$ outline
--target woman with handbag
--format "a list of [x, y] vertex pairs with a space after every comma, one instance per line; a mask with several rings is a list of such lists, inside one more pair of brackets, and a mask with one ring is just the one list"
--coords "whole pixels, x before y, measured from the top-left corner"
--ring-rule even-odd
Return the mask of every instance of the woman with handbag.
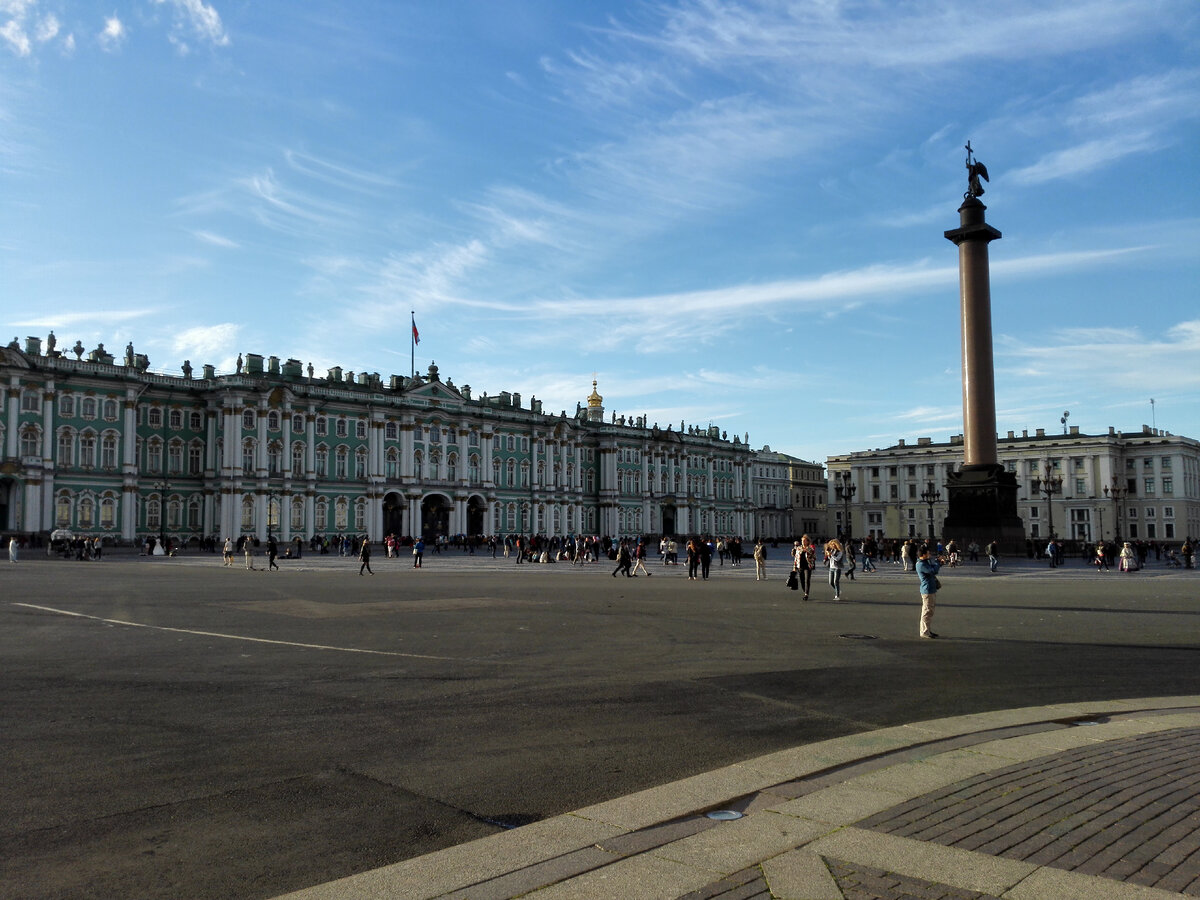
[[834, 601], [840, 602], [840, 583], [842, 571], [845, 561], [845, 556], [842, 546], [838, 540], [832, 539], [825, 545], [826, 563], [829, 574], [829, 583], [834, 592]]
[[811, 583], [812, 571], [815, 566], [815, 549], [809, 537], [806, 533], [800, 541], [796, 542], [793, 549], [793, 565], [798, 577], [799, 587], [803, 593], [802, 600], [808, 601]]

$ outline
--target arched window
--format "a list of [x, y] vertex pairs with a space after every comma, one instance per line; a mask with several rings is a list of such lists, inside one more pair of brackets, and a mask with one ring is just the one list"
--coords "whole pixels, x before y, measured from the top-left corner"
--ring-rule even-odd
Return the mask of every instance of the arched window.
[[339, 417], [336, 421], [335, 429], [336, 431], [336, 436], [344, 438], [348, 436], [348, 424], [345, 417]]
[[315, 457], [316, 474], [322, 477], [328, 477], [328, 449], [326, 445], [322, 444], [316, 448]]
[[335, 503], [335, 529], [340, 532], [344, 532], [348, 526], [348, 515], [349, 505], [346, 497], [338, 497]]
[[398, 439], [398, 428], [397, 423], [393, 421], [390, 421], [385, 424], [385, 440], [394, 440]]
[[103, 401], [102, 408], [102, 416], [107, 421], [116, 421], [118, 417], [118, 405], [116, 399], [108, 398]]
[[281, 499], [277, 496], [269, 496], [267, 504], [267, 524], [268, 532], [273, 533], [278, 531], [280, 527], [281, 511]]
[[202, 524], [202, 502], [199, 496], [193, 496], [188, 500], [187, 511], [187, 526], [191, 529], [195, 530], [201, 528]]
[[348, 467], [349, 448], [345, 445], [339, 445], [336, 449], [336, 470], [335, 477], [343, 479], [347, 477]]
[[147, 425], [152, 428], [161, 428], [163, 420], [163, 412], [161, 408], [157, 406], [153, 406], [148, 408], [146, 415], [147, 419]]
[[472, 484], [478, 484], [480, 480], [480, 457], [476, 454], [472, 453], [469, 457], [469, 465], [468, 478]]
[[23, 457], [33, 457], [40, 456], [40, 432], [35, 426], [27, 426], [20, 431], [20, 452]]
[[458, 462], [458, 454], [452, 452], [447, 455], [447, 478], [452, 481], [457, 480]]
[[256, 441], [251, 438], [246, 438], [242, 444], [242, 466], [243, 474], [247, 476], [254, 476], [255, 468], [255, 461]]
[[414, 452], [414, 470], [417, 478], [424, 479], [425, 475], [424, 468], [424, 461], [422, 452], [418, 450]]
[[511, 502], [507, 504], [506, 511], [506, 527], [508, 530], [512, 530], [518, 527], [517, 522], [517, 512], [515, 503]]
[[180, 475], [183, 471], [183, 441], [175, 439], [168, 444], [168, 473], [172, 475]]
[[64, 394], [59, 398], [58, 405], [58, 413], [61, 418], [73, 418], [75, 415], [75, 399], [73, 394]]
[[440, 427], [436, 424], [434, 424], [429, 427], [429, 443], [441, 443], [441, 432]]
[[74, 433], [69, 429], [63, 428], [58, 435], [57, 454], [56, 461], [58, 466], [62, 468], [68, 468], [72, 466], [74, 462]]
[[305, 429], [304, 417], [300, 414], [294, 414], [291, 418], [291, 426], [293, 434], [303, 434]]
[[399, 452], [393, 447], [387, 450], [385, 458], [386, 468], [386, 479], [395, 479], [399, 478]]
[[358, 419], [355, 424], [355, 428], [356, 438], [361, 439], [366, 439], [367, 435], [367, 424], [366, 420]]
[[493, 473], [492, 477], [493, 483], [497, 486], [502, 486], [501, 475], [501, 463], [499, 458], [493, 458]]
[[256, 423], [256, 417], [255, 410], [251, 408], [245, 408], [242, 413], [242, 427], [246, 430], [254, 430]]
[[530, 464], [528, 461], [522, 461], [520, 468], [520, 488], [529, 488]]
[[326, 416], [320, 416], [316, 418], [315, 429], [315, 433], [319, 436], [326, 436], [328, 431], [328, 421]]
[[328, 502], [326, 498], [322, 497], [317, 499], [314, 505], [314, 516], [315, 520], [313, 524], [314, 532], [320, 532], [328, 529]]
[[515, 436], [509, 433], [506, 437], [506, 447], [507, 451], [514, 451], [515, 445]]
[[304, 463], [305, 451], [304, 444], [298, 441], [293, 443], [291, 456], [292, 460], [291, 467], [291, 472], [294, 477], [302, 477], [304, 473]]
[[55, 504], [55, 517], [56, 527], [65, 528], [69, 527], [71, 523], [71, 499], [69, 493], [63, 492], [57, 496]]
[[241, 506], [241, 528], [243, 532], [252, 532], [255, 524], [255, 509], [253, 496], [246, 495], [242, 497]]
[[272, 441], [268, 446], [268, 461], [269, 473], [273, 476], [281, 475], [282, 471], [283, 447], [278, 441]]
[[517, 483], [516, 474], [516, 460], [511, 458], [506, 462], [507, 476], [506, 486], [511, 487], [515, 487]]
[[167, 527], [172, 530], [176, 530], [180, 529], [182, 522], [182, 510], [183, 506], [181, 498], [176, 495], [172, 495], [168, 501], [167, 506]]
[[77, 514], [78, 515], [77, 522], [79, 529], [91, 530], [95, 524], [95, 501], [91, 496], [85, 495], [79, 499]]
[[111, 494], [105, 494], [100, 501], [100, 527], [106, 529], [111, 529], [115, 527], [116, 521], [116, 500]]
[[268, 431], [278, 431], [280, 428], [280, 413], [276, 410], [270, 410], [268, 414], [267, 423]]
[[203, 427], [203, 415], [198, 411], [193, 411], [189, 413], [189, 428], [193, 431], [200, 431]]
[[355, 452], [355, 475], [356, 479], [365, 479], [367, 476], [367, 461], [368, 455], [365, 447], [358, 447]]
[[177, 409], [171, 409], [168, 414], [168, 419], [169, 427], [174, 430], [178, 430], [182, 428], [183, 422], [183, 414], [181, 410]]
[[188, 471], [190, 475], [197, 476], [202, 474], [203, 470], [203, 445], [200, 441], [196, 440], [189, 445], [188, 452]]
[[[91, 397], [84, 397], [80, 405], [82, 418], [92, 420], [97, 417], [97, 403], [95, 398]], [[159, 425], [162, 425], [160, 419]]]
[[160, 530], [161, 524], [161, 502], [158, 495], [152, 495], [145, 501], [145, 528], [149, 531], [156, 532]]
[[360, 498], [355, 501], [354, 513], [355, 519], [355, 530], [361, 533], [366, 531], [366, 514], [367, 506], [365, 498]]
[[117, 468], [117, 458], [118, 436], [111, 432], [107, 432], [102, 436], [101, 447], [101, 465], [104, 469], [111, 470]]
[[304, 504], [302, 498], [296, 497], [292, 499], [291, 506], [290, 527], [293, 532], [301, 532], [304, 527]]
[[147, 466], [147, 472], [154, 474], [163, 474], [163, 445], [161, 440], [157, 437], [153, 437], [146, 442]]

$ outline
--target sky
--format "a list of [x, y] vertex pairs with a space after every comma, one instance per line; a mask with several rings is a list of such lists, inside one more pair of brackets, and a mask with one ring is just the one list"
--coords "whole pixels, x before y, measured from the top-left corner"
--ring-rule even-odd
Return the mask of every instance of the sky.
[[316, 367], [408, 375], [413, 362], [410, 315], [421, 333], [414, 362], [480, 394], [514, 391], [571, 415], [597, 382], [607, 411], [667, 425], [709, 425], [810, 461], [927, 436], [942, 441], [962, 431], [957, 251], [942, 233], [958, 226], [968, 140], [990, 175], [982, 201], [1003, 238], [990, 246], [998, 430], [1061, 430], [1061, 416], [1087, 434], [1148, 425], [1200, 438], [1200, 5], [1191, 0], [1016, 0], [994, 5], [935, 0], [673, 0], [457, 0], [453, 3], [212, 0], [0, 0], [0, 335], [44, 336], [148, 354], [151, 370], [177, 373], [184, 360], [232, 373], [239, 352], [299, 359]]

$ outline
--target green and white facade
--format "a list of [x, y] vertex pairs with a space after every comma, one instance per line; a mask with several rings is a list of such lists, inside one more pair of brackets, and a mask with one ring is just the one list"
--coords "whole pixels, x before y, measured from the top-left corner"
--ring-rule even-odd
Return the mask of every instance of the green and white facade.
[[573, 413], [545, 413], [536, 399], [523, 406], [519, 394], [473, 397], [470, 389], [442, 381], [434, 365], [423, 378], [331, 371], [319, 378], [296, 361], [248, 354], [235, 374], [217, 374], [210, 365], [196, 378], [186, 362], [181, 376], [151, 373], [140, 356], [118, 361], [102, 350], [43, 351], [40, 339], [30, 338], [23, 349], [14, 344], [0, 350], [0, 532], [42, 535], [57, 528], [129, 542], [164, 533], [176, 542], [250, 534], [265, 540], [269, 531], [284, 540], [342, 533], [414, 535], [703, 533], [787, 538], [790, 522], [776, 534], [761, 534], [755, 477], [758, 452], [714, 427], [658, 428], [640, 418], [606, 417], [596, 389]]

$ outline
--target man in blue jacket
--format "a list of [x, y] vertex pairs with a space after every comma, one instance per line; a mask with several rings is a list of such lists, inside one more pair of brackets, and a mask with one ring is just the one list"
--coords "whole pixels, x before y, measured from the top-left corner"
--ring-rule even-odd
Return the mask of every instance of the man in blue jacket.
[[916, 566], [916, 572], [919, 577], [922, 606], [920, 622], [920, 637], [932, 639], [939, 636], [930, 630], [930, 624], [934, 613], [936, 602], [936, 595], [939, 585], [937, 575], [940, 570], [940, 561], [936, 558], [931, 558], [929, 549], [926, 547], [921, 549]]

